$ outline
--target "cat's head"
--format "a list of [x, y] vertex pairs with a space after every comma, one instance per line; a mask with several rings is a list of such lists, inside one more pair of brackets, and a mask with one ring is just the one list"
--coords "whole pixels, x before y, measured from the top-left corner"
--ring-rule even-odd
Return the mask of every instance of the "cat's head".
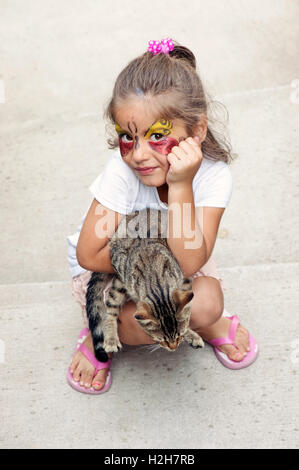
[[194, 295], [192, 290], [184, 290], [180, 288], [175, 288], [163, 299], [156, 297], [153, 301], [153, 297], [144, 301], [137, 302], [137, 309], [135, 313], [135, 317], [143, 331], [162, 347], [170, 351], [175, 351], [184, 338], [184, 334], [188, 328], [189, 324], [191, 310], [190, 303]]

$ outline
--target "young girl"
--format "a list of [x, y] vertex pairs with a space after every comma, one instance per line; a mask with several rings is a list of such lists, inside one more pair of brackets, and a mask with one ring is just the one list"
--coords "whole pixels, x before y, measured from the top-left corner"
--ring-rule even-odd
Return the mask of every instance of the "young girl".
[[[194, 231], [186, 235], [184, 228], [185, 221], [176, 220], [176, 211], [169, 211], [169, 231], [167, 241], [185, 276], [193, 276], [190, 327], [201, 335], [204, 340], [213, 346], [217, 357], [223, 365], [232, 369], [239, 369], [250, 365], [256, 358], [258, 350], [256, 341], [240, 323], [237, 316], [229, 316], [224, 308], [222, 284], [211, 256], [222, 216], [231, 196], [232, 180], [228, 164], [231, 160], [229, 147], [215, 138], [207, 122], [207, 103], [201, 81], [196, 71], [195, 57], [190, 50], [169, 40], [150, 41], [148, 51], [130, 62], [117, 78], [111, 100], [105, 113], [114, 126], [114, 139], [109, 140], [110, 148], [118, 148], [108, 159], [103, 172], [99, 175], [90, 188], [94, 198], [89, 209], [76, 233], [68, 238], [70, 267], [73, 278], [73, 296], [81, 304], [86, 328], [81, 331], [68, 373], [68, 380], [71, 386], [85, 393], [100, 394], [109, 389], [111, 383], [110, 366], [112, 355], [107, 363], [101, 363], [95, 359], [91, 336], [87, 326], [85, 307], [85, 296], [88, 282], [93, 271], [113, 273], [107, 241], [124, 215], [148, 207], [165, 210], [175, 206], [183, 209], [184, 205], [188, 205], [188, 223]], [[152, 344], [152, 340], [145, 334], [134, 317], [136, 306], [132, 300], [123, 306], [119, 316], [118, 332], [121, 343], [132, 345]], [[106, 233], [102, 233], [97, 229], [104, 215], [114, 222]], [[182, 228], [180, 237], [176, 237], [172, 227]], [[193, 240], [202, 240], [192, 245]]]

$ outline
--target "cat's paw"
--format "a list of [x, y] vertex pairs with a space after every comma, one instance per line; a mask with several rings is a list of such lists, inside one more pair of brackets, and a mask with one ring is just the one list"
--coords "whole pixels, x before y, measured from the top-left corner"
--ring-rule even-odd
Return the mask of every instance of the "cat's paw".
[[104, 343], [104, 350], [108, 353], [112, 353], [120, 351], [122, 349], [122, 345], [120, 342], [118, 337], [116, 338], [105, 338]]
[[192, 348], [197, 349], [202, 348], [204, 347], [204, 343], [201, 337], [194, 331], [190, 329], [185, 333], [184, 338], [185, 340]]
[[192, 348], [197, 349], [202, 348], [204, 347], [204, 343], [201, 337], [199, 335], [198, 338], [194, 338], [191, 343], [189, 343]]

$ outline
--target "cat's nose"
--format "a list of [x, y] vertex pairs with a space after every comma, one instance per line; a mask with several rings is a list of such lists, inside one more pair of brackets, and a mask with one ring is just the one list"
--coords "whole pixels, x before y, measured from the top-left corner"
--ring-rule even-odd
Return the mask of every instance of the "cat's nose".
[[177, 348], [178, 344], [178, 342], [171, 342], [173, 343], [168, 343], [168, 345], [171, 350], [175, 350]]

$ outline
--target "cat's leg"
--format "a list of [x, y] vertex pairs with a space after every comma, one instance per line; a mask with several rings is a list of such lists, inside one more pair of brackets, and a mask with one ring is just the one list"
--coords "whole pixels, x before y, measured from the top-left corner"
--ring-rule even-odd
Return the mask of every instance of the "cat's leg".
[[201, 337], [193, 330], [189, 328], [188, 328], [185, 334], [184, 335], [184, 339], [189, 345], [195, 349], [196, 349], [204, 347], [204, 343]]
[[107, 353], [118, 352], [122, 347], [118, 334], [118, 318], [120, 309], [124, 304], [128, 298], [127, 292], [123, 284], [119, 278], [116, 275], [113, 279], [111, 287], [109, 291], [106, 303], [106, 310], [105, 314], [103, 318], [103, 322], [102, 326], [104, 335], [104, 348]]

